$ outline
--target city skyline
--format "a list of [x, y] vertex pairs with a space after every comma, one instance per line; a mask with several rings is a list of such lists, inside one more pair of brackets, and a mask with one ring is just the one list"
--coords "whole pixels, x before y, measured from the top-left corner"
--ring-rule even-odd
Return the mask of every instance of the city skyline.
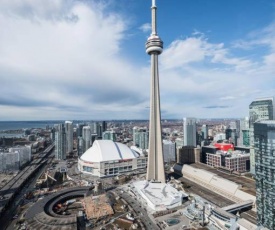
[[[151, 16], [147, 11], [150, 1], [115, 1], [64, 1], [41, 1], [4, 1], [0, 3], [0, 54], [0, 71], [2, 90], [0, 98], [1, 120], [54, 120], [97, 119], [101, 120], [120, 119], [148, 119], [150, 95], [149, 91], [150, 71], [150, 63], [144, 49], [144, 41], [149, 36]], [[164, 51], [160, 58], [160, 82], [163, 119], [179, 119], [183, 117], [227, 118], [248, 116], [248, 105], [256, 98], [274, 96], [274, 85], [271, 79], [275, 72], [274, 66], [275, 60], [274, 1], [255, 2], [219, 1], [205, 2], [201, 0], [196, 1], [158, 1], [158, 8], [159, 33], [164, 41]]]

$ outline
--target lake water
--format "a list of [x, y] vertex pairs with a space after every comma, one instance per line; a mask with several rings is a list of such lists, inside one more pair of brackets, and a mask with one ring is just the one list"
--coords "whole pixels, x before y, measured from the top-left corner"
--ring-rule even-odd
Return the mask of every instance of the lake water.
[[63, 123], [65, 121], [60, 121], [61, 120], [57, 121], [0, 121], [0, 130], [16, 130], [20, 129], [37, 128], [46, 128], [47, 124], [48, 125], [51, 127], [55, 124]]

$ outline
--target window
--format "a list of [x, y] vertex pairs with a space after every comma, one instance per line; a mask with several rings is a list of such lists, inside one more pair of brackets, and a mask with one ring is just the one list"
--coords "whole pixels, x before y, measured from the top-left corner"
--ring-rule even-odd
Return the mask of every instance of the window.
[[93, 168], [92, 167], [84, 166], [83, 167], [83, 171], [90, 172], [92, 173], [93, 172]]

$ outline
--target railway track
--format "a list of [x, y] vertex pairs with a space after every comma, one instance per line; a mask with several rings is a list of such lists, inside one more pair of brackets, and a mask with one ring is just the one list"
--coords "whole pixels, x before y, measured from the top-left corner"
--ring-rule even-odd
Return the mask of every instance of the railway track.
[[8, 182], [1, 188], [0, 193], [0, 219], [4, 214], [6, 209], [7, 209], [14, 199], [14, 198], [23, 186], [27, 183], [28, 179], [34, 175], [39, 169], [42, 165], [43, 165], [49, 160], [48, 157], [49, 155], [52, 151], [54, 147], [54, 144], [52, 144], [46, 148], [42, 153], [40, 153], [38, 157], [16, 175], [13, 179]]

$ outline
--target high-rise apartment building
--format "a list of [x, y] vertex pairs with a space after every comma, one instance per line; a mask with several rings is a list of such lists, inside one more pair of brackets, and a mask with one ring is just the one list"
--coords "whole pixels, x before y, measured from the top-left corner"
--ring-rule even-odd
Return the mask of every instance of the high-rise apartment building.
[[254, 128], [253, 124], [257, 121], [266, 120], [273, 120], [274, 118], [274, 108], [275, 110], [274, 102], [274, 98], [272, 97], [268, 97], [270, 98], [266, 98], [256, 99], [254, 102], [253, 100], [249, 106], [249, 121], [250, 137], [251, 145], [253, 148], [254, 144]]
[[83, 129], [82, 137], [83, 139], [83, 153], [88, 150], [91, 146], [91, 130], [90, 126], [84, 126]]
[[73, 123], [70, 121], [65, 121], [65, 125], [66, 141], [66, 153], [70, 153], [73, 152]]
[[82, 137], [82, 132], [83, 128], [85, 125], [86, 124], [77, 124], [77, 137]]
[[246, 117], [245, 118], [240, 120], [240, 137], [238, 145], [241, 146], [250, 146], [249, 128], [249, 119], [250, 118]]
[[78, 156], [81, 157], [84, 152], [83, 151], [84, 147], [83, 149], [84, 143], [83, 138], [81, 133], [81, 137], [80, 135], [77, 139], [77, 148]]
[[184, 146], [192, 146], [196, 147], [196, 136], [197, 134], [196, 129], [197, 131], [196, 123], [196, 119], [194, 118], [183, 118], [183, 126], [184, 142]]
[[255, 174], [255, 164], [254, 145], [254, 123], [258, 121], [265, 120], [273, 120], [274, 118], [274, 108], [275, 110], [274, 102], [274, 98], [272, 97], [267, 97], [269, 98], [265, 98], [257, 99], [250, 104], [249, 107], [249, 128], [250, 142], [250, 146], [252, 149], [250, 153], [251, 155], [250, 164], [250, 169], [252, 174]]
[[144, 149], [148, 149], [149, 137], [149, 132], [147, 128], [143, 127], [134, 127], [133, 130], [133, 141], [134, 145], [135, 145], [144, 150]]
[[92, 134], [97, 134], [97, 122], [91, 122], [90, 124], [89, 122], [90, 129]]
[[107, 124], [104, 120], [102, 123], [98, 122], [92, 122], [89, 124], [91, 132], [91, 134], [97, 134], [97, 138], [100, 139], [102, 138], [103, 131], [104, 133], [107, 129]]
[[275, 169], [274, 165], [275, 159], [275, 120], [269, 121], [259, 121], [254, 124], [254, 131], [255, 163], [256, 189], [256, 196], [257, 218], [257, 223], [259, 226], [263, 226], [269, 229], [275, 229], [275, 208], [274, 204], [275, 198]]
[[230, 141], [230, 143], [234, 143], [232, 144], [237, 145], [237, 133], [236, 129], [231, 129], [233, 128], [230, 127], [226, 128], [225, 132], [226, 136], [226, 139]]
[[111, 140], [115, 142], [116, 140], [116, 133], [113, 131], [105, 131], [104, 133], [103, 131], [102, 138], [104, 140]]
[[176, 162], [176, 143], [168, 140], [163, 140], [163, 148], [164, 162]]
[[102, 125], [101, 123], [102, 129], [102, 133], [106, 131], [107, 129], [107, 122], [106, 121], [102, 121]]
[[55, 158], [58, 160], [65, 160], [66, 158], [66, 136], [64, 124], [59, 124], [55, 126], [56, 131], [55, 134]]
[[202, 135], [204, 140], [208, 138], [208, 125], [204, 124], [203, 126], [202, 124], [202, 130], [201, 128]]

